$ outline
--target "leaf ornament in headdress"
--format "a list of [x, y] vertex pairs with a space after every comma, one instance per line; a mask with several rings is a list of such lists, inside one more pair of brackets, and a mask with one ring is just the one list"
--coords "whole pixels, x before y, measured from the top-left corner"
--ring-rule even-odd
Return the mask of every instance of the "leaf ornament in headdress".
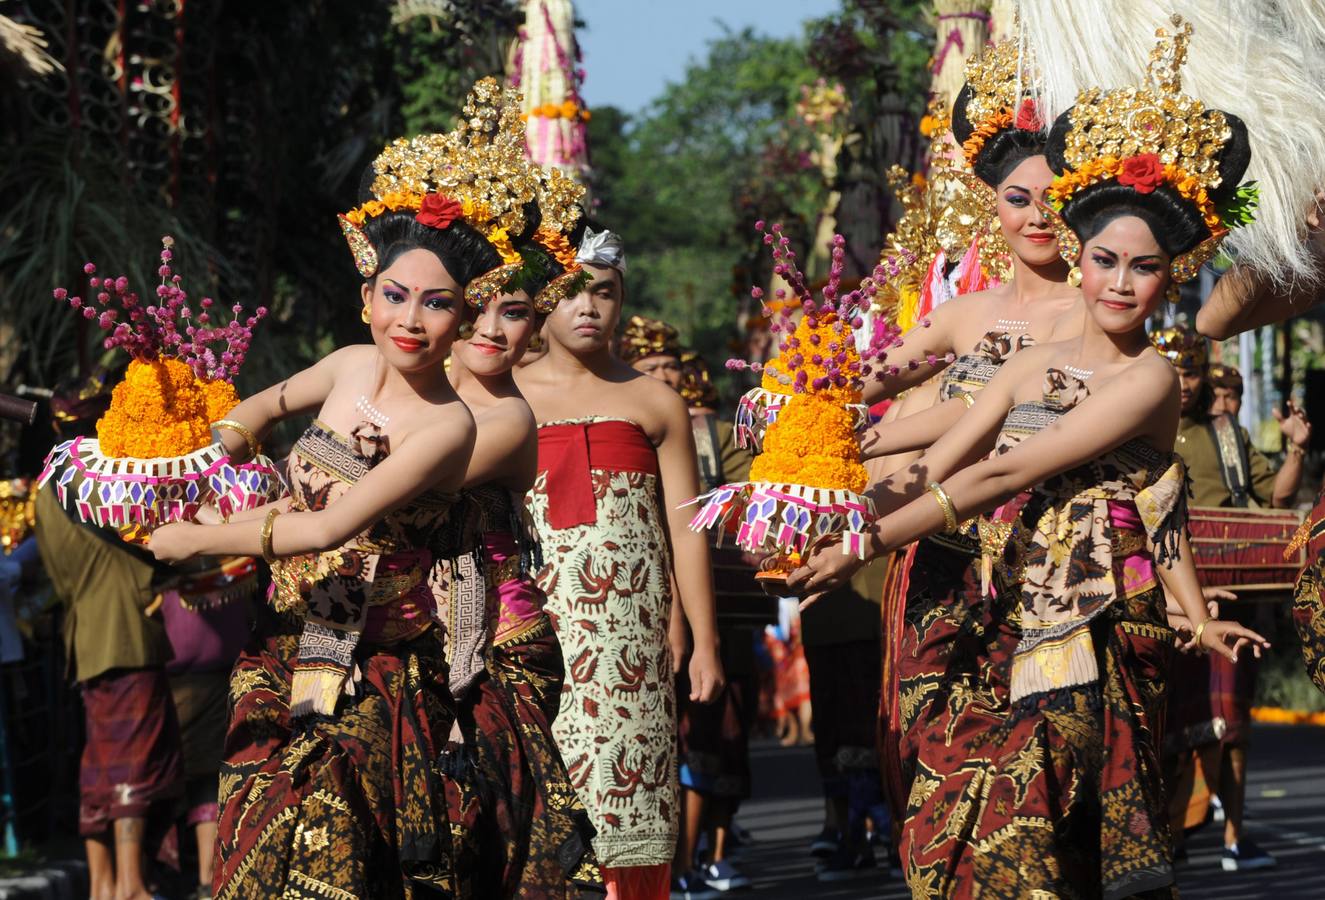
[[[1157, 29], [1158, 42], [1149, 56], [1147, 85], [1107, 91], [1092, 89], [1082, 92], [1069, 112], [1070, 126], [1065, 134], [1063, 156], [1066, 170], [1056, 178], [1047, 193], [1056, 211], [1062, 211], [1081, 191], [1110, 180], [1145, 195], [1165, 186], [1200, 214], [1208, 235], [1197, 246], [1173, 258], [1170, 273], [1176, 282], [1190, 281], [1215, 253], [1230, 230], [1251, 220], [1256, 194], [1254, 185], [1246, 183], [1233, 192], [1222, 191], [1221, 154], [1234, 135], [1226, 114], [1181, 91], [1180, 72], [1193, 28], [1175, 15], [1170, 28]], [[1050, 216], [1060, 237], [1060, 253], [1073, 264], [1080, 256], [1080, 241], [1066, 239], [1061, 215]], [[1227, 196], [1221, 206], [1214, 197]]]
[[459, 125], [452, 132], [396, 139], [374, 161], [373, 199], [338, 217], [360, 274], [367, 278], [376, 274], [380, 262], [363, 228], [368, 219], [390, 212], [413, 210], [419, 223], [442, 230], [461, 220], [481, 234], [501, 256], [503, 264], [468, 283], [464, 297], [471, 306], [481, 307], [517, 274], [525, 262], [511, 240], [525, 229], [524, 206], [538, 196], [536, 169], [525, 157], [525, 126], [520, 116], [519, 93], [503, 89], [495, 79], [485, 78], [473, 85], [464, 105]]

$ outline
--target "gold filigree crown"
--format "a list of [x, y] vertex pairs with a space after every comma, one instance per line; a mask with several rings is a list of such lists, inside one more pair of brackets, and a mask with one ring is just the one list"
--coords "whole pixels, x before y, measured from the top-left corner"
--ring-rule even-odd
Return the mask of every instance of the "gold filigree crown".
[[987, 46], [982, 54], [967, 62], [964, 72], [966, 83], [972, 91], [966, 107], [967, 119], [976, 127], [993, 116], [1018, 110], [1024, 99], [1033, 99], [1039, 74], [1029, 53], [1022, 53], [1014, 40]]
[[1158, 330], [1151, 335], [1151, 342], [1155, 349], [1175, 367], [1181, 369], [1193, 369], [1205, 367], [1208, 361], [1208, 346], [1205, 338], [1189, 327], [1180, 324]]
[[972, 125], [972, 132], [963, 143], [962, 149], [968, 168], [973, 166], [986, 142], [1001, 131], [1014, 127], [1032, 131], [1041, 131], [1044, 127], [1036, 97], [1040, 75], [1028, 51], [1024, 53], [1012, 40], [989, 45], [980, 56], [969, 61], [965, 68], [966, 86], [970, 91], [965, 110], [966, 119]]
[[562, 273], [551, 279], [533, 298], [536, 310], [541, 313], [549, 313], [562, 301], [578, 292], [584, 280], [584, 270], [577, 260], [578, 247], [572, 246], [569, 239], [583, 214], [582, 205], [586, 192], [585, 188], [558, 168], [538, 169], [536, 175], [537, 197], [542, 219], [533, 241], [562, 267]]
[[439, 193], [462, 203], [470, 202], [476, 210], [475, 221], [504, 229], [510, 236], [525, 230], [524, 205], [536, 198], [537, 188], [535, 169], [525, 157], [526, 127], [520, 116], [520, 93], [505, 89], [491, 76], [477, 82], [468, 94], [457, 129], [447, 133], [421, 135], [410, 140], [398, 139], [387, 146], [372, 164], [377, 174], [371, 189], [379, 198], [392, 192]]
[[1202, 101], [1182, 92], [1180, 70], [1186, 59], [1192, 27], [1175, 15], [1172, 30], [1161, 27], [1155, 34], [1160, 39], [1149, 56], [1147, 85], [1108, 91], [1093, 88], [1081, 93], [1070, 113], [1071, 126], [1066, 136], [1064, 158], [1069, 167], [1076, 171], [1090, 162], [1110, 157], [1119, 159], [1153, 153], [1166, 165], [1177, 165], [1203, 189], [1209, 192], [1222, 184], [1219, 169], [1221, 151], [1233, 134], [1223, 113], [1206, 107]]
[[362, 228], [367, 220], [390, 211], [413, 211], [421, 222], [443, 229], [459, 219], [483, 235], [502, 257], [502, 265], [474, 279], [466, 288], [466, 301], [479, 308], [521, 270], [524, 261], [510, 240], [527, 228], [524, 207], [538, 196], [537, 168], [525, 158], [525, 125], [520, 116], [520, 95], [504, 88], [493, 78], [483, 78], [470, 89], [456, 130], [443, 134], [428, 134], [392, 141], [372, 163], [376, 176], [370, 188], [374, 198], [338, 218], [361, 275], [368, 278], [377, 272], [378, 257]]
[[[1047, 194], [1059, 209], [1080, 190], [1111, 179], [1144, 195], [1164, 185], [1197, 210], [1209, 234], [1196, 247], [1178, 255], [1171, 264], [1171, 275], [1179, 283], [1193, 279], [1203, 264], [1214, 256], [1229, 229], [1252, 221], [1257, 196], [1254, 183], [1243, 184], [1233, 193], [1222, 189], [1223, 207], [1218, 206], [1211, 194], [1222, 187], [1221, 157], [1234, 132], [1225, 114], [1182, 92], [1180, 70], [1186, 59], [1192, 27], [1175, 14], [1169, 25], [1156, 30], [1157, 41], [1147, 64], [1147, 85], [1104, 91], [1094, 88], [1081, 92], [1070, 112], [1063, 154], [1066, 171], [1056, 177]], [[1062, 256], [1074, 264], [1081, 251], [1079, 242], [1066, 233], [1066, 225], [1054, 220]]]

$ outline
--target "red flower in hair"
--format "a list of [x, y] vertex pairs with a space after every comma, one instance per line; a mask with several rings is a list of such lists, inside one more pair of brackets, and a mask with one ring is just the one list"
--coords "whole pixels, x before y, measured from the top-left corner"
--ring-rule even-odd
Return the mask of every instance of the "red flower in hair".
[[460, 203], [439, 193], [428, 193], [423, 199], [415, 219], [421, 224], [438, 229], [444, 229], [462, 216], [463, 210]]
[[1014, 123], [1015, 127], [1022, 130], [1037, 131], [1043, 130], [1045, 124], [1036, 101], [1030, 98], [1024, 98], [1019, 108]]
[[1121, 171], [1117, 179], [1120, 184], [1131, 187], [1139, 193], [1146, 194], [1150, 193], [1164, 181], [1164, 166], [1157, 154], [1149, 153], [1131, 157], [1122, 161]]

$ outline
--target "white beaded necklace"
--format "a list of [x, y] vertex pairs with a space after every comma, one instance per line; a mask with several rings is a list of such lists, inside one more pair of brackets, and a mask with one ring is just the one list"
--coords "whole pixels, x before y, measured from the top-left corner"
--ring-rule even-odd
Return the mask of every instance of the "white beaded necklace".
[[368, 401], [367, 396], [361, 395], [356, 405], [356, 409], [363, 417], [366, 421], [375, 426], [380, 430], [384, 430], [387, 426], [390, 420], [388, 416], [383, 413]]
[[1081, 381], [1085, 381], [1093, 375], [1093, 370], [1087, 370], [1071, 365], [1066, 365], [1062, 368], [1066, 373], [1071, 375]]
[[1010, 320], [1001, 318], [995, 324], [995, 329], [1008, 333], [1024, 333], [1029, 331], [1030, 324], [1028, 320]]

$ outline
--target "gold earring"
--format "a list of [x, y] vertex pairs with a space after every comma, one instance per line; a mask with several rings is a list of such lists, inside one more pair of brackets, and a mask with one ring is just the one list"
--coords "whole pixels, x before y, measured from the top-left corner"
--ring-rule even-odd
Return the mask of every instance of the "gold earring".
[[363, 323], [368, 324], [371, 322], [371, 305], [365, 304], [361, 311], [361, 319]]
[[1083, 278], [1083, 274], [1081, 268], [1074, 264], [1069, 270], [1067, 277], [1067, 285], [1074, 287], [1079, 287]]
[[462, 340], [467, 340], [473, 336], [475, 330], [472, 322], [462, 322], [459, 328], [458, 336]]
[[1166, 291], [1166, 298], [1170, 303], [1175, 304], [1179, 303], [1181, 299], [1181, 290], [1180, 285], [1176, 282], [1171, 282]]

